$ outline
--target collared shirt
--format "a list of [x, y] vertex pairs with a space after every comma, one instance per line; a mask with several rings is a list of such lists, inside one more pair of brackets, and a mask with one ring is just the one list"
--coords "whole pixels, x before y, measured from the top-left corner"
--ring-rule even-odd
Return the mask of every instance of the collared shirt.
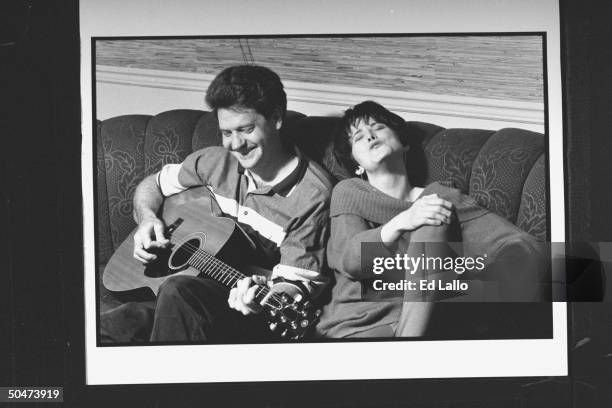
[[329, 202], [332, 185], [328, 174], [317, 165], [299, 154], [298, 166], [285, 178], [274, 186], [257, 187], [250, 172], [242, 168], [237, 160], [223, 147], [210, 147], [193, 153], [181, 164], [168, 164], [157, 174], [157, 182], [164, 196], [169, 196], [196, 186], [206, 186], [211, 192], [222, 215], [236, 220], [256, 244], [258, 258], [252, 262], [265, 268], [272, 268], [272, 278], [280, 277], [306, 282], [310, 290], [321, 288], [329, 279], [324, 275], [325, 261], [325, 251], [329, 228]]

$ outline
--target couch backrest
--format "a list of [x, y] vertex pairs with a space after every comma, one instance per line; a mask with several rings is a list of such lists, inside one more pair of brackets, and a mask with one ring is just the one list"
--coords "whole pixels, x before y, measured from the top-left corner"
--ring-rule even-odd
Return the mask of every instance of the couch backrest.
[[[409, 129], [423, 141], [426, 162], [427, 182], [444, 180], [453, 182], [457, 188], [472, 196], [483, 206], [506, 218], [539, 239], [547, 239], [547, 207], [545, 171], [545, 142], [542, 134], [516, 129], [503, 129], [497, 132], [477, 129], [445, 129], [432, 124], [420, 122], [408, 122]], [[132, 198], [137, 184], [147, 175], [159, 170], [164, 164], [181, 162], [189, 153], [202, 148], [221, 144], [216, 118], [211, 113], [197, 110], [171, 110], [154, 116], [142, 115], [128, 115], [111, 118], [97, 124], [97, 202], [98, 262], [103, 265], [135, 226], [132, 216]], [[288, 112], [283, 128], [284, 136], [289, 138], [307, 155], [325, 167], [337, 179], [352, 177], [333, 157], [331, 146], [339, 121], [337, 117], [308, 117], [296, 112]]]

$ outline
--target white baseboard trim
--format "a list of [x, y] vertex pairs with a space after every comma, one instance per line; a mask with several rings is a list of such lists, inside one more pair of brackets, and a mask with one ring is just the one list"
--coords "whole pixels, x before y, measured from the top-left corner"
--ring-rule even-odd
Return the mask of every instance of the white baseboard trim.
[[[544, 128], [544, 103], [525, 102], [494, 99], [443, 95], [416, 92], [394, 91], [291, 81], [283, 81], [289, 102], [324, 105], [336, 111], [341, 111], [364, 100], [374, 100], [404, 117], [411, 114], [470, 119], [480, 121], [494, 121], [514, 124], [518, 127], [535, 128]], [[206, 74], [119, 67], [98, 65], [96, 69], [96, 81], [102, 83], [204, 93], [215, 75]]]

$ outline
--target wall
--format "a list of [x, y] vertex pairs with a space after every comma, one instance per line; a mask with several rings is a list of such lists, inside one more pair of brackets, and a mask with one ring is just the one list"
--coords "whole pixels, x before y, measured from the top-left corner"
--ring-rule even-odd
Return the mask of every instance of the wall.
[[544, 132], [542, 46], [541, 36], [514, 35], [510, 36], [419, 36], [263, 38], [152, 40], [109, 40], [96, 42], [97, 86], [97, 118], [102, 119], [126, 113], [156, 113], [165, 109], [183, 108], [204, 109], [203, 95], [210, 81], [222, 68], [232, 64], [253, 63], [265, 65], [279, 73], [287, 89], [289, 108], [311, 115], [338, 115], [347, 107], [366, 99], [377, 100], [407, 119], [428, 121], [447, 127], [474, 127], [495, 129], [503, 127], [520, 127]]

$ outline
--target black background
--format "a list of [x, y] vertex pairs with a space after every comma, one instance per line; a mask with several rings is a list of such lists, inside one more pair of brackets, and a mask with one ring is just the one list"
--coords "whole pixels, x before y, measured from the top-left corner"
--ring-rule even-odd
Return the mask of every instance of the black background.
[[[82, 241], [80, 72], [78, 1], [7, 1], [0, 2], [1, 110], [2, 165], [0, 190], [2, 206], [0, 288], [0, 386], [64, 386], [65, 406], [108, 406], [159, 407], [163, 406], [344, 407], [451, 407], [612, 406], [612, 307], [608, 304], [570, 304], [570, 377], [549, 379], [541, 378], [464, 379], [270, 384], [91, 387], [84, 386], [84, 318]], [[562, 59], [565, 121], [566, 209], [568, 220], [568, 238], [575, 241], [612, 241], [612, 156], [612, 44], [612, 6], [609, 2], [561, 0]], [[299, 370], [299, 360], [316, 356], [295, 355], [295, 363], [279, 362]], [[577, 341], [589, 337], [585, 346], [574, 348]], [[371, 356], [356, 356], [366, 364]]]

